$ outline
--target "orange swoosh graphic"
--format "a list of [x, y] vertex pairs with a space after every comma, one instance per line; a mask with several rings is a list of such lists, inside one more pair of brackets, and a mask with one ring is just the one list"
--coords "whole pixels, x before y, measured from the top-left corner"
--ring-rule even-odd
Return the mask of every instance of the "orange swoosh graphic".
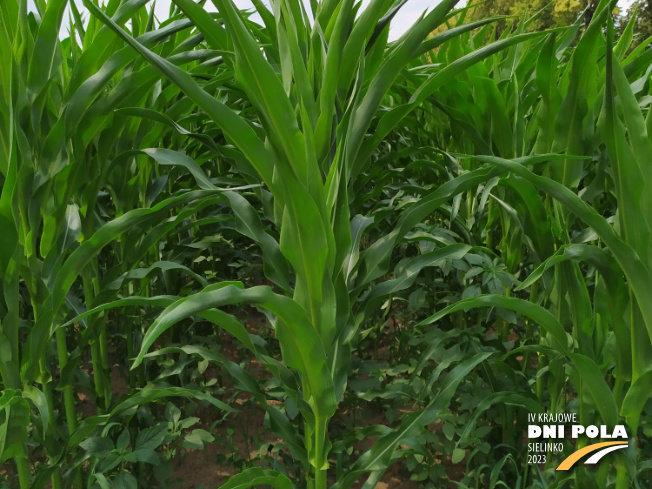
[[604, 442], [591, 445], [583, 448], [575, 452], [569, 456], [557, 467], [556, 471], [564, 471], [568, 470], [581, 458], [590, 453], [605, 447], [617, 445], [626, 445], [629, 443], [625, 441], [626, 442]]

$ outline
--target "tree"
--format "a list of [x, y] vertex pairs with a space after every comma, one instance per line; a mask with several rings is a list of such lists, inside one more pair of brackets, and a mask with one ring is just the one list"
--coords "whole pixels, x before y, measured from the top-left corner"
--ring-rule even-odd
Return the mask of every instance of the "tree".
[[477, 5], [472, 15], [473, 19], [479, 19], [497, 15], [509, 15], [520, 19], [524, 17], [529, 18], [537, 14], [536, 19], [529, 24], [529, 30], [544, 30], [560, 25], [569, 25], [576, 21], [581, 12], [585, 10], [585, 25], [590, 20], [597, 5], [596, 0], [531, 0], [486, 0]]
[[632, 44], [632, 48], [652, 36], [652, 0], [638, 0], [632, 3], [625, 14], [621, 19], [619, 23], [619, 31], [622, 32], [625, 28], [632, 18], [634, 18], [634, 39]]

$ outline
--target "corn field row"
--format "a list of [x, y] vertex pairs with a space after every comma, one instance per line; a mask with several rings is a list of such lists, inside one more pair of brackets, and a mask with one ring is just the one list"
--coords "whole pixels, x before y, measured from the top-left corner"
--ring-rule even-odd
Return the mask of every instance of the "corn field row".
[[[473, 18], [473, 4], [456, 8], [457, 0], [441, 0], [397, 40], [389, 42], [389, 24], [406, 0], [273, 0], [252, 0], [261, 23], [229, 0], [210, 0], [218, 12], [206, 10], [206, 0], [174, 0], [167, 19], [157, 19], [151, 0], [82, 0], [87, 12], [70, 0], [13, 0], [1, 0], [0, 13], [0, 489], [128, 489], [175, 486], [172, 469], [181, 458], [202, 457], [230, 473], [211, 488], [373, 489], [394, 474], [405, 488], [622, 489], [652, 487], [652, 87], [652, 48], [635, 33], [633, 17], [620, 36], [614, 35], [614, 1], [601, 0], [590, 20], [539, 32], [529, 28], [542, 11], [519, 18]], [[559, 440], [563, 450], [528, 463], [529, 414], [574, 412], [580, 425], [625, 426], [628, 444], [593, 466], [579, 464], [569, 471], [555, 470], [562, 459], [600, 439]], [[225, 434], [248, 428], [248, 412], [260, 419], [261, 432], [245, 434], [260, 450], [242, 457]]]

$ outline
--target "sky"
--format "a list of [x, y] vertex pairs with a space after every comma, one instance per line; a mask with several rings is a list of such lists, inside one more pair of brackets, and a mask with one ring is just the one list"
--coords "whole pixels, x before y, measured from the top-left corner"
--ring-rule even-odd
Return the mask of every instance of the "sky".
[[[390, 26], [390, 40], [394, 40], [401, 36], [423, 13], [432, 9], [439, 2], [436, 0], [408, 0], [406, 4], [402, 7], [393, 20]], [[170, 5], [172, 0], [157, 0], [156, 5], [156, 11], [158, 19], [163, 19], [167, 17]], [[253, 9], [253, 5], [250, 0], [234, 0], [234, 3], [241, 9]], [[625, 9], [631, 4], [633, 0], [619, 0], [618, 4], [621, 9]], [[68, 25], [68, 15], [66, 14], [62, 28], [62, 36], [67, 35]], [[89, 14], [83, 6], [81, 0], [74, 0], [85, 17]], [[253, 20], [262, 23], [257, 13], [250, 18]], [[211, 2], [207, 2], [208, 8], [206, 9], [215, 11]], [[28, 0], [29, 8], [34, 9], [33, 0]], [[362, 0], [363, 8], [369, 3], [369, 0]], [[269, 1], [263, 0], [268, 5]], [[459, 3], [464, 4], [464, 0]]]
[[[390, 26], [390, 40], [394, 40], [401, 36], [419, 17], [423, 13], [431, 8], [439, 2], [436, 0], [408, 0], [406, 5], [397, 13]], [[158, 18], [161, 19], [167, 18], [170, 6], [172, 0], [157, 0], [155, 10]], [[251, 0], [234, 0], [235, 5], [242, 9], [249, 9], [254, 10]], [[84, 18], [88, 15], [88, 11], [83, 6], [82, 0], [74, 0]], [[68, 14], [66, 13], [62, 27], [62, 37], [67, 36], [68, 26]], [[251, 19], [262, 24], [262, 20], [258, 14], [254, 14]], [[206, 7], [210, 11], [217, 11], [209, 0]], [[28, 0], [28, 8], [35, 11], [34, 1]], [[367, 6], [370, 0], [362, 0], [363, 7]], [[263, 0], [264, 3], [269, 5], [269, 0]], [[308, 4], [307, 0], [303, 1]]]

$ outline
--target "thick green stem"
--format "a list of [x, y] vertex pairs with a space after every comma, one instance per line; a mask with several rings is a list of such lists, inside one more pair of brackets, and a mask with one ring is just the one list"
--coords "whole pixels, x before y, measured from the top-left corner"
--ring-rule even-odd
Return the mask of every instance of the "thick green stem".
[[[304, 445], [309, 453], [311, 448], [315, 442], [314, 432], [312, 430], [311, 423], [304, 419]], [[307, 489], [316, 489], [316, 474], [313, 474], [312, 466], [311, 468], [309, 464], [306, 474]], [[304, 381], [304, 396], [307, 388], [307, 386]]]
[[[106, 327], [103, 324], [100, 328], [99, 338], [101, 359], [103, 369], [108, 372], [110, 369], [110, 364], [108, 352], [108, 344]], [[92, 273], [91, 283], [93, 288], [92, 290], [93, 294], [93, 299], [100, 289], [100, 284], [97, 258], [95, 258], [92, 263], [91, 269]]]
[[[305, 426], [305, 434], [304, 443], [308, 452], [312, 451], [314, 468], [307, 475], [307, 489], [327, 489], [327, 463], [325, 450], [327, 437], [328, 418], [326, 418], [315, 415], [314, 420], [304, 420]], [[304, 379], [303, 386], [303, 392], [304, 398], [310, 398], [310, 388]]]
[[617, 469], [616, 484], [615, 489], [629, 489], [629, 480], [628, 471], [623, 456], [618, 456]]
[[[97, 398], [97, 402], [98, 410], [104, 410], [108, 409], [107, 402], [105, 398], [104, 371], [102, 359], [101, 338], [101, 334], [96, 334], [91, 341], [91, 354], [93, 369], [94, 382]], [[87, 309], [90, 309], [94, 296], [94, 289], [91, 280], [84, 276], [83, 281], [85, 300]], [[97, 317], [93, 315], [88, 318], [89, 328], [94, 328]]]
[[98, 412], [107, 408], [106, 404], [107, 404], [105, 397], [105, 389], [103, 375], [101, 360], [101, 353], [98, 340], [96, 339], [91, 345], [91, 355], [92, 359], [94, 384], [98, 401], [97, 399]]
[[495, 218], [494, 201], [490, 198], [488, 203], [488, 207], [487, 214], [488, 215], [487, 222], [486, 233], [487, 231], [486, 241], [486, 245], [490, 250], [494, 250], [494, 236], [492, 231], [493, 225], [492, 225]]
[[[51, 421], [47, 427], [45, 427], [47, 431], [50, 435], [54, 435], [54, 422], [55, 416], [54, 401], [52, 391], [51, 382], [46, 382], [43, 386], [43, 392], [46, 399], [48, 411], [49, 418]], [[51, 480], [52, 489], [62, 489], [62, 481], [61, 474], [57, 469], [52, 473]]]
[[30, 481], [29, 466], [27, 458], [22, 456], [20, 456], [15, 458], [18, 473], [19, 481], [19, 485], [20, 489], [30, 489], [31, 483]]
[[99, 343], [100, 341], [100, 351], [103, 370], [108, 372], [110, 369], [110, 363], [108, 353], [108, 342], [107, 338], [106, 327], [100, 327]]
[[[73, 385], [65, 385], [63, 388], [64, 404], [67, 424], [69, 433], [72, 433], [77, 427], [74, 393], [74, 389]], [[56, 338], [58, 358], [60, 369], [62, 372], [68, 362], [68, 352], [67, 348], [65, 330], [59, 327], [56, 332]]]
[[[77, 426], [74, 385], [65, 385], [63, 388], [64, 406], [68, 431], [70, 435], [76, 430]], [[59, 327], [56, 331], [56, 337], [57, 351], [60, 370], [61, 372], [68, 363], [68, 353], [65, 330]], [[81, 474], [81, 470], [77, 469], [74, 478], [74, 487], [81, 489], [83, 486]]]
[[327, 489], [327, 468], [324, 468], [327, 464], [324, 451], [326, 442], [328, 419], [317, 417], [315, 421], [315, 429], [313, 443], [314, 443], [316, 468], [315, 473], [315, 489]]

